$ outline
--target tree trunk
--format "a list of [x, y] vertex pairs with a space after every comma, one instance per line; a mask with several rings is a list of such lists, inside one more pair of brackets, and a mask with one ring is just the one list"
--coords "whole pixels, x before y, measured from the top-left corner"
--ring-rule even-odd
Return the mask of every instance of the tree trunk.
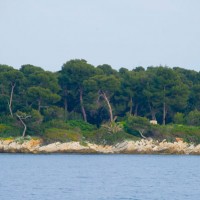
[[163, 109], [163, 125], [167, 124], [166, 123], [166, 108], [165, 95], [165, 85], [164, 88], [164, 96]]
[[41, 100], [39, 98], [38, 103], [38, 110], [40, 113], [41, 107]]
[[24, 128], [22, 135], [22, 137], [25, 137], [26, 132], [27, 128], [26, 124], [25, 123], [22, 119], [26, 119], [32, 116], [27, 116], [23, 117], [17, 114], [17, 116], [22, 124], [23, 124]]
[[137, 102], [136, 104], [134, 114], [134, 116], [138, 116], [138, 108], [139, 104]]
[[67, 88], [66, 88], [63, 90], [64, 94], [63, 92], [64, 102], [64, 116], [65, 120], [67, 120], [68, 106], [67, 98], [68, 92]]
[[156, 113], [154, 109], [152, 107], [150, 103], [151, 102], [148, 102], [150, 111], [152, 118], [152, 120], [156, 120]]
[[64, 101], [64, 106], [65, 116], [65, 120], [67, 120], [67, 115], [68, 109], [67, 98], [65, 96]]
[[12, 84], [11, 85], [11, 89], [10, 98], [8, 103], [10, 114], [13, 118], [12, 106], [13, 96], [14, 90], [16, 83]]
[[27, 128], [26, 124], [21, 120], [22, 124], [24, 125], [24, 129], [23, 132], [22, 137], [25, 137], [25, 135]]
[[167, 114], [166, 109], [166, 103], [164, 101], [163, 108], [163, 125], [167, 124], [166, 123], [166, 112]]
[[80, 91], [80, 103], [83, 117], [84, 121], [87, 122], [87, 117], [83, 103], [83, 92], [81, 88]]
[[133, 101], [131, 96], [130, 98], [130, 110], [129, 111], [130, 115], [132, 115], [133, 109]]
[[156, 113], [153, 109], [151, 113], [152, 117], [152, 120], [156, 120], [157, 121], [156, 117]]
[[108, 108], [109, 108], [110, 122], [113, 122], [113, 114], [111, 105], [105, 93], [106, 92], [102, 92], [102, 95], [107, 104]]
[[146, 139], [146, 138], [143, 134], [144, 131], [142, 130], [138, 130], [142, 138]]

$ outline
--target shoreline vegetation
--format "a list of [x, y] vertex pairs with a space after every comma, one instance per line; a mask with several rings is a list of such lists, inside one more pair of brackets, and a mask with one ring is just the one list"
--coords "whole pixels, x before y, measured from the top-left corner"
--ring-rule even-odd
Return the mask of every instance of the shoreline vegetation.
[[[64, 63], [60, 71], [54, 72], [46, 71], [40, 67], [34, 66], [29, 64], [21, 66], [19, 70], [7, 65], [0, 65], [0, 152], [25, 152], [35, 153], [58, 152], [113, 153], [150, 153], [199, 154], [200, 134], [200, 73], [192, 70], [189, 70], [178, 67], [171, 68], [164, 66], [152, 66], [145, 69], [140, 66], [130, 70], [125, 68], [121, 68], [117, 71], [107, 64], [100, 65], [95, 67], [82, 59], [75, 59]], [[29, 149], [29, 145], [33, 145], [34, 149]]]

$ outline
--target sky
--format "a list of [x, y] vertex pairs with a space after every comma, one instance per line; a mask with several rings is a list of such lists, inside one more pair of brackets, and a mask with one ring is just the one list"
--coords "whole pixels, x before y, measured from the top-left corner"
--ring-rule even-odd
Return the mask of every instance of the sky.
[[56, 71], [60, 70], [63, 64], [71, 59], [84, 59], [95, 66], [103, 64], [110, 64], [115, 70], [124, 67], [130, 69], [140, 66], [146, 67], [151, 66], [165, 65], [171, 67], [177, 66], [188, 69], [199, 71], [200, 67], [200, 0], [0, 0], [0, 63], [9, 65], [19, 69], [22, 64], [30, 64], [44, 68], [45, 70]]

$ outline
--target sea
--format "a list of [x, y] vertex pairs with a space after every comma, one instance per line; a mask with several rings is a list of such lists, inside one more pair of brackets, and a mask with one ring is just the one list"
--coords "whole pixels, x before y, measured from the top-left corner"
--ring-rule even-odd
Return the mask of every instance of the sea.
[[128, 155], [117, 154], [113, 155], [89, 154], [48, 154], [44, 155], [22, 154], [6, 154], [2, 153], [0, 156], [0, 200], [200, 200], [200, 156], [182, 155]]

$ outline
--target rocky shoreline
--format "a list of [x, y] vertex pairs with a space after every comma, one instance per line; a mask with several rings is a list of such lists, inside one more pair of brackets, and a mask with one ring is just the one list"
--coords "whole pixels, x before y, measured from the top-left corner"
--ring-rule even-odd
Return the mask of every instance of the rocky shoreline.
[[153, 140], [149, 140], [143, 139], [139, 141], [125, 141], [112, 146], [106, 145], [100, 145], [89, 143], [85, 143], [82, 145], [78, 142], [71, 142], [63, 143], [57, 142], [46, 145], [40, 140], [35, 140], [31, 139], [31, 140], [23, 142], [24, 143], [19, 143], [13, 140], [0, 140], [0, 153], [31, 153], [35, 154], [48, 153], [91, 153], [114, 154], [187, 154], [200, 155], [200, 144], [196, 145], [186, 143], [182, 141], [174, 142], [168, 142], [164, 141], [160, 142]]

